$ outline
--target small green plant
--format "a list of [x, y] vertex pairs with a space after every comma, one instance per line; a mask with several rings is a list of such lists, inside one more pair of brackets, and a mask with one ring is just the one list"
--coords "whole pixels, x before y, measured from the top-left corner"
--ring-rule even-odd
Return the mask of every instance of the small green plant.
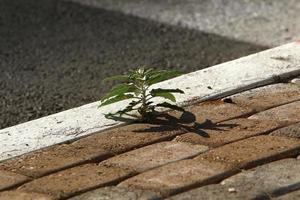
[[[115, 80], [123, 82], [113, 87], [109, 93], [104, 96], [101, 100], [100, 107], [114, 103], [120, 101], [127, 99], [133, 99], [125, 108], [114, 113], [105, 114], [105, 117], [108, 118], [120, 117], [123, 115], [131, 116], [143, 122], [148, 122], [157, 116], [156, 114], [158, 113], [155, 109], [159, 107], [167, 108], [173, 110], [184, 111], [184, 109], [176, 105], [172, 104], [168, 102], [154, 103], [153, 99], [157, 97], [161, 97], [176, 103], [176, 97], [171, 93], [179, 93], [183, 94], [184, 92], [179, 89], [166, 89], [158, 88], [150, 90], [150, 86], [156, 83], [178, 76], [182, 74], [180, 71], [172, 71], [148, 69], [142, 68], [138, 68], [140, 69], [130, 71], [129, 75], [119, 75], [108, 78], [104, 80]], [[137, 114], [133, 114], [132, 110], [137, 112]]]

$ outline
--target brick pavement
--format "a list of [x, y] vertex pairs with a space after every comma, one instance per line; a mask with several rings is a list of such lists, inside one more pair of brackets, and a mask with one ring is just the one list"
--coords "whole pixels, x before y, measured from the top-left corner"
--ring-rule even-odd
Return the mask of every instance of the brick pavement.
[[234, 199], [261, 198], [269, 197], [281, 199], [295, 199], [299, 196], [300, 186], [298, 174], [299, 166], [300, 150], [299, 127], [300, 115], [299, 108], [300, 90], [293, 84], [282, 83], [264, 87], [242, 93], [220, 100], [210, 101], [189, 106], [187, 110], [192, 114], [192, 120], [173, 120], [180, 117], [178, 112], [170, 112], [171, 120], [163, 125], [157, 124], [132, 124], [88, 136], [69, 143], [56, 145], [0, 162], [0, 200], [13, 199], [64, 199], [68, 198], [79, 199], [93, 199], [97, 198], [116, 199], [149, 199], [168, 198], [176, 200], [183, 199], [221, 199], [225, 197]]

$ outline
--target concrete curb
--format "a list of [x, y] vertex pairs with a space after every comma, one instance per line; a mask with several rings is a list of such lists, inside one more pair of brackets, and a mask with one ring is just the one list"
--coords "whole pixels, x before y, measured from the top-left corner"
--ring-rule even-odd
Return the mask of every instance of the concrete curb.
[[[177, 95], [179, 104], [190, 104], [194, 102], [223, 97], [253, 88], [277, 82], [283, 79], [300, 76], [300, 42], [295, 42], [232, 61], [221, 64], [178, 77], [158, 84], [154, 87], [173, 88], [180, 88], [186, 91], [186, 95]], [[98, 102], [91, 103], [86, 105], [28, 122], [0, 130], [0, 161], [3, 160], [49, 146], [78, 138], [93, 133], [115, 127], [123, 123], [105, 119], [102, 113], [112, 112], [124, 106], [128, 103], [124, 101], [112, 105], [106, 106], [97, 110]]]

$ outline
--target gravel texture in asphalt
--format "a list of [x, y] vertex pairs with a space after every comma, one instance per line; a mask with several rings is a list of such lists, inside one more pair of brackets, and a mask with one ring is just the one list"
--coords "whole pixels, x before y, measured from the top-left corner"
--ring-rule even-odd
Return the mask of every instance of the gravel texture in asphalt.
[[96, 7], [119, 11], [128, 14], [169, 24], [192, 28], [200, 31], [212, 33], [222, 36], [253, 43], [261, 45], [274, 46], [278, 46], [296, 40], [300, 38], [300, 1], [298, 0], [208, 0], [118, 0], [67, 0]]
[[113, 11], [109, 11], [60, 0], [0, 0], [0, 129], [98, 100], [112, 86], [112, 82], [102, 83], [103, 79], [108, 76], [127, 72], [128, 70], [144, 64], [163, 69], [180, 69], [185, 72], [189, 72], [197, 70], [266, 49], [267, 47], [229, 39], [215, 35], [170, 25], [161, 24], [157, 22], [128, 15]]

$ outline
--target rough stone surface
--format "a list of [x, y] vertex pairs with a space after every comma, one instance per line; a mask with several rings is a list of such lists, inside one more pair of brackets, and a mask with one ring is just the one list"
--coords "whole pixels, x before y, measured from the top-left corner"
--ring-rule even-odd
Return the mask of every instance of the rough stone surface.
[[240, 118], [218, 123], [200, 126], [198, 131], [192, 132], [177, 136], [174, 140], [176, 141], [187, 142], [194, 144], [199, 144], [206, 145], [210, 147], [215, 147], [223, 145], [232, 142], [250, 137], [259, 135], [270, 132], [275, 129], [280, 127], [279, 123], [271, 121], [253, 120], [243, 118]]
[[74, 142], [73, 145], [77, 148], [86, 148], [86, 146], [90, 146], [94, 148], [100, 148], [104, 149], [109, 152], [116, 154], [122, 153], [133, 149], [151, 144], [157, 142], [168, 140], [170, 140], [174, 137], [183, 133], [187, 131], [180, 128], [172, 126], [159, 125], [141, 124], [134, 124], [128, 125], [123, 127], [117, 128], [107, 131], [92, 135]]
[[192, 187], [199, 186], [212, 183], [219, 181], [237, 171], [231, 168], [224, 163], [193, 160], [188, 159], [166, 165], [146, 172], [121, 182], [118, 186], [123, 187], [144, 189], [154, 191], [161, 194], [163, 197], [188, 189]]
[[97, 133], [69, 144], [58, 145], [56, 146], [34, 152], [0, 163], [0, 169], [3, 169], [17, 172], [32, 177], [37, 177], [87, 162], [99, 162], [113, 155], [152, 143], [170, 139], [175, 136], [184, 132], [184, 131], [179, 128], [167, 126], [159, 126], [144, 124], [135, 124], [118, 128], [101, 133]]
[[110, 154], [99, 146], [98, 148], [94, 148], [90, 145], [88, 145], [83, 148], [78, 148], [72, 145], [62, 144], [64, 145], [59, 145], [27, 154], [17, 158], [9, 160], [0, 164], [0, 169], [8, 170], [22, 174], [32, 177], [38, 177], [60, 170], [80, 164], [87, 162], [94, 161], [99, 161], [108, 157]]
[[207, 122], [215, 123], [227, 120], [234, 118], [237, 118], [242, 116], [249, 115], [254, 112], [251, 108], [237, 106], [237, 105], [231, 103], [227, 103], [220, 100], [213, 100], [211, 101], [206, 101], [202, 103], [195, 104], [186, 108], [186, 113], [182, 114], [176, 111], [169, 112], [169, 116], [170, 115], [177, 118], [175, 119], [179, 119], [179, 122], [187, 123], [194, 124], [192, 123], [197, 123], [201, 125], [204, 124], [209, 123]]
[[3, 170], [0, 170], [0, 191], [6, 189], [19, 185], [29, 180], [29, 178], [25, 176], [11, 172]]
[[108, 167], [100, 165], [92, 164], [86, 164], [73, 168], [62, 171], [34, 180], [19, 187], [20, 190], [30, 192], [34, 192], [46, 194], [56, 199], [60, 198], [64, 198], [75, 195], [80, 192], [84, 192], [92, 189], [110, 184], [116, 183], [129, 176], [130, 176], [130, 172], [127, 170], [115, 167]]
[[195, 199], [204, 200], [208, 199], [209, 200], [236, 199], [234, 200], [249, 199], [269, 199], [272, 197], [300, 188], [300, 174], [298, 173], [300, 169], [300, 161], [293, 159], [285, 159], [278, 161], [260, 166], [250, 170], [245, 171], [226, 179], [219, 184], [215, 185], [210, 185], [195, 189], [172, 197], [168, 200], [191, 200]]
[[194, 145], [186, 143], [178, 142], [161, 142], [163, 143], [158, 143], [128, 152], [111, 158], [100, 163], [107, 166], [116, 166], [121, 168], [128, 169], [132, 170], [136, 172], [141, 172], [172, 162], [195, 156], [208, 150], [208, 147], [201, 145]]
[[15, 190], [16, 191], [11, 191], [1, 192], [0, 195], [0, 200], [55, 200], [49, 196], [43, 194], [35, 193], [31, 193]]
[[277, 130], [272, 132], [271, 134], [270, 132], [270, 135], [275, 136], [282, 136], [287, 137], [296, 138], [300, 139], [300, 123], [296, 123], [296, 124], [291, 125]]
[[296, 102], [291, 103], [277, 107], [258, 113], [249, 117], [249, 119], [271, 120], [278, 121], [289, 124], [299, 122], [300, 120], [300, 101], [296, 101]]
[[251, 108], [255, 110], [256, 111], [260, 111], [268, 109], [272, 107], [273, 107], [285, 104], [298, 100], [300, 100], [300, 87], [293, 84], [272, 84], [274, 85], [269, 85], [264, 87], [260, 87], [256, 89], [249, 90], [245, 92], [240, 93], [236, 95], [231, 96], [224, 99], [230, 99], [235, 103], [242, 106], [246, 106]]
[[297, 156], [300, 152], [300, 140], [292, 138], [288, 138], [275, 136], [258, 136], [231, 143], [211, 150], [203, 154], [196, 157], [195, 159], [225, 162], [239, 168], [248, 168], [252, 167], [268, 162], [288, 157]]
[[157, 200], [160, 198], [154, 193], [149, 191], [133, 189], [124, 188], [116, 187], [103, 187], [105, 188], [101, 188], [90, 191], [78, 196], [69, 199], [72, 200], [118, 200], [116, 199], [125, 200]]
[[292, 192], [282, 196], [276, 198], [276, 200], [299, 200], [300, 198], [300, 188], [299, 190]]

